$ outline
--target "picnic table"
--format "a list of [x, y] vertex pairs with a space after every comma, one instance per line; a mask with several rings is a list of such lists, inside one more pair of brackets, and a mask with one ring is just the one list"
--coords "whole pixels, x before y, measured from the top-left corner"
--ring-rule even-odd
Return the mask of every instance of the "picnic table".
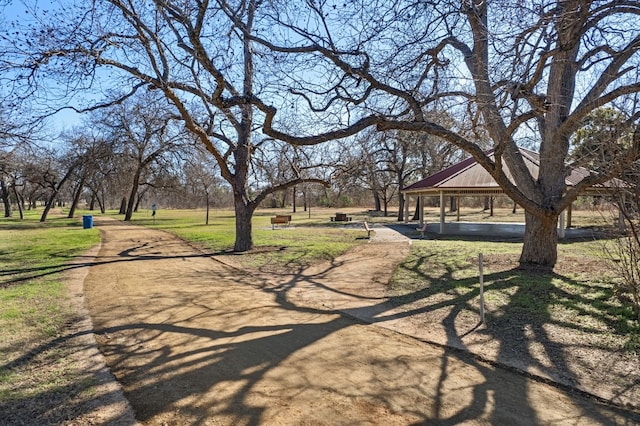
[[333, 221], [337, 221], [335, 222], [342, 221], [346, 222], [352, 220], [352, 218], [345, 213], [336, 213], [335, 216], [330, 218], [332, 222]]

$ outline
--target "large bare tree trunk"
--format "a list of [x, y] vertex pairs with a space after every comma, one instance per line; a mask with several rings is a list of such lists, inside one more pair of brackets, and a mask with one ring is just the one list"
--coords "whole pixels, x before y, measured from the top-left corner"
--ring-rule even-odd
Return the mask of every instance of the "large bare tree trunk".
[[67, 217], [69, 218], [73, 218], [79, 202], [81, 196], [84, 188], [84, 183], [85, 179], [83, 178], [82, 178], [75, 192], [74, 193], [74, 197]]
[[106, 210], [105, 200], [104, 195], [101, 197], [97, 197], [97, 201], [99, 205], [101, 213], [104, 214], [105, 214]]
[[12, 215], [12, 211], [9, 196], [9, 190], [4, 180], [0, 180], [0, 192], [1, 198], [4, 204], [4, 217], [11, 217]]
[[134, 176], [131, 191], [129, 195], [128, 201], [126, 209], [124, 221], [130, 221], [132, 217], [133, 212], [137, 193], [138, 192], [141, 170], [139, 167]]
[[425, 202], [424, 201], [416, 200], [416, 202], [414, 212], [412, 219], [413, 220], [419, 220], [420, 216], [420, 210], [422, 206], [421, 207], [421, 202]]
[[139, 209], [139, 207], [144, 197], [149, 190], [150, 186], [145, 186], [136, 196], [136, 200], [135, 205], [133, 211], [137, 213]]
[[245, 252], [253, 248], [252, 231], [252, 223], [253, 207], [244, 202], [243, 196], [234, 196], [235, 215], [236, 233], [234, 251], [239, 252]]
[[52, 191], [49, 198], [46, 203], [42, 214], [39, 222], [45, 222], [47, 217], [50, 210], [53, 206], [56, 198], [59, 192], [66, 182], [69, 179], [73, 172], [75, 167], [71, 167], [57, 185], [56, 184], [52, 185], [51, 189]]
[[525, 221], [526, 223], [523, 248], [520, 259], [520, 265], [524, 268], [534, 267], [551, 270], [554, 267], [557, 259], [557, 249], [558, 237], [556, 228], [558, 219], [557, 215], [553, 216], [537, 217], [530, 214], [525, 211]]
[[399, 193], [398, 197], [399, 201], [399, 205], [397, 217], [397, 221], [401, 222], [402, 221], [404, 220], [404, 208], [406, 200], [404, 194], [400, 193]]
[[46, 201], [44, 209], [40, 219], [40, 222], [45, 222], [47, 218], [49, 212], [53, 206], [55, 201], [55, 197], [57, 196], [58, 192], [58, 190], [54, 190], [50, 196], [50, 198]]
[[18, 192], [14, 183], [12, 183], [11, 188], [15, 198], [19, 213], [19, 216], [22, 221], [24, 218], [24, 197], [19, 193]]
[[205, 224], [207, 225], [209, 224], [210, 208], [210, 198], [208, 190], [206, 193], [206, 219]]
[[381, 197], [377, 191], [374, 191], [373, 194], [374, 195], [375, 209], [376, 212], [380, 212], [382, 209]]
[[293, 213], [296, 213], [297, 208], [296, 197], [297, 193], [295, 185], [292, 189], [292, 209]]

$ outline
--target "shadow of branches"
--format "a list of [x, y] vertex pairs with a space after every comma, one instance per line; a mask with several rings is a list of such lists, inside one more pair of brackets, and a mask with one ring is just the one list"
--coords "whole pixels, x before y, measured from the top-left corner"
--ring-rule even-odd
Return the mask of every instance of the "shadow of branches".
[[[523, 287], [518, 270], [508, 270], [487, 275], [488, 290], [509, 295], [503, 305], [490, 305], [488, 326], [476, 328], [478, 290], [473, 278], [456, 277], [456, 265], [430, 273], [430, 258], [417, 258], [409, 266], [426, 286], [417, 286], [403, 295], [388, 296], [380, 292], [391, 277], [379, 272], [401, 258], [391, 254], [401, 246], [368, 244], [322, 265], [279, 274], [242, 270], [214, 260], [177, 241], [154, 237], [154, 231], [128, 227], [105, 229], [103, 247], [84, 283], [98, 344], [136, 412], [136, 418], [147, 424], [207, 425], [212, 419], [221, 424], [325, 424], [333, 419], [339, 424], [457, 424], [467, 421], [495, 424], [543, 424], [562, 419], [580, 423], [640, 422], [636, 414], [598, 403], [598, 399], [561, 387], [547, 386], [531, 374], [514, 374], [515, 368], [503, 368], [507, 359], [519, 359], [524, 372], [534, 368], [549, 375], [561, 370], [564, 380], [576, 380], [575, 372], [567, 362], [566, 349], [553, 340], [547, 325], [562, 325], [545, 307], [558, 303], [581, 309], [581, 302], [554, 289], [555, 275], [536, 277], [537, 287]], [[481, 343], [493, 342], [498, 361], [472, 354]], [[438, 326], [443, 339], [434, 338], [436, 329], [422, 335], [411, 330]], [[34, 360], [33, 354], [3, 367], [14, 369]], [[536, 302], [536, 318], [528, 315], [525, 300]], [[531, 350], [531, 343], [540, 344], [544, 359], [537, 358]], [[31, 352], [38, 353], [64, 343], [57, 341]]]

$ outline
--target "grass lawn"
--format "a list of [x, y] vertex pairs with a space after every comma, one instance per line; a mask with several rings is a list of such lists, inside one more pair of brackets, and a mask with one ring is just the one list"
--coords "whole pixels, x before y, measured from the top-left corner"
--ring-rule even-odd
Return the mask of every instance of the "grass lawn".
[[616, 296], [613, 283], [617, 280], [610, 268], [603, 251], [606, 241], [585, 241], [561, 243], [558, 247], [558, 262], [553, 274], [539, 273], [518, 269], [516, 264], [523, 245], [519, 243], [442, 239], [415, 242], [409, 255], [396, 271], [389, 288], [389, 295], [402, 304], [418, 300], [422, 304], [454, 307], [459, 311], [474, 312], [477, 319], [479, 312], [479, 253], [483, 253], [483, 273], [486, 320], [488, 324], [548, 324], [583, 332], [611, 350], [625, 349], [632, 353], [640, 354], [640, 323], [630, 307], [622, 305]]
[[56, 401], [64, 401], [77, 394], [90, 392], [91, 384], [82, 382], [81, 375], [66, 359], [72, 349], [54, 343], [61, 335], [66, 326], [74, 320], [76, 313], [70, 302], [62, 275], [68, 262], [99, 242], [99, 232], [95, 229], [83, 230], [80, 219], [66, 219], [53, 217], [44, 224], [39, 223], [39, 213], [27, 212], [25, 220], [21, 221], [14, 218], [0, 219], [0, 303], [0, 418], [10, 418], [9, 413], [29, 407], [36, 410], [47, 404], [52, 405], [52, 412], [61, 410]]
[[[367, 234], [362, 225], [363, 220], [372, 220], [371, 216], [361, 209], [348, 209], [352, 222], [331, 222], [329, 218], [334, 214], [334, 210], [313, 208], [311, 213], [302, 211], [297, 213], [292, 213], [287, 210], [258, 210], [253, 217], [253, 240], [255, 249], [250, 253], [243, 255], [242, 264], [247, 267], [255, 267], [298, 268], [333, 258], [354, 246], [363, 243]], [[165, 230], [194, 243], [211, 252], [225, 254], [233, 249], [235, 234], [235, 220], [232, 210], [218, 210], [210, 212], [210, 225], [205, 225], [205, 213], [201, 210], [159, 210], [154, 220], [150, 211], [143, 211], [133, 217], [133, 223]], [[277, 214], [286, 214], [292, 216], [291, 226], [279, 226], [274, 230], [269, 219]], [[382, 221], [393, 221], [393, 216], [377, 220]]]

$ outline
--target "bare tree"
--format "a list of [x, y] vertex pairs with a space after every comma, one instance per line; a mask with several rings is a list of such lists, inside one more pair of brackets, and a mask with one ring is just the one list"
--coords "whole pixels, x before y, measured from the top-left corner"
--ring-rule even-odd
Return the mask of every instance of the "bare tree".
[[111, 139], [118, 140], [121, 150], [121, 154], [126, 160], [131, 171], [131, 178], [127, 200], [124, 220], [129, 221], [133, 214], [138, 198], [138, 192], [144, 183], [144, 175], [150, 171], [153, 165], [159, 163], [164, 156], [177, 152], [185, 141], [181, 127], [176, 125], [173, 111], [168, 108], [164, 100], [149, 93], [140, 93], [104, 111], [101, 122], [101, 126], [109, 131]]
[[4, 217], [11, 217], [13, 213], [11, 202], [12, 195], [14, 196], [20, 213], [20, 218], [23, 219], [23, 213], [16, 189], [16, 182], [21, 173], [20, 168], [20, 161], [29, 149], [31, 144], [37, 140], [37, 135], [42, 129], [44, 123], [38, 123], [34, 124], [23, 121], [19, 118], [26, 112], [21, 110], [15, 105], [7, 104], [6, 106], [4, 102], [0, 110], [0, 199], [4, 205]]
[[217, 163], [211, 161], [212, 159], [203, 148], [197, 147], [186, 159], [183, 172], [188, 186], [196, 195], [203, 195], [205, 199], [206, 214], [205, 217], [205, 224], [209, 225], [211, 198], [213, 191], [220, 182], [219, 173], [217, 169]]
[[[630, 117], [622, 111], [611, 107], [603, 107], [593, 111], [582, 120], [580, 128], [576, 131], [571, 140], [571, 159], [575, 164], [603, 174], [611, 175], [611, 170], [620, 170], [618, 163], [623, 155], [633, 151], [634, 135], [634, 130], [637, 126], [635, 117]], [[629, 170], [626, 166], [633, 162], [623, 161], [624, 171]], [[625, 177], [623, 172], [621, 177]]]
[[0, 151], [0, 199], [3, 203], [4, 207], [4, 217], [12, 217], [13, 210], [12, 209], [10, 195], [11, 195], [10, 184], [10, 180], [15, 172], [17, 172], [16, 167], [16, 161], [14, 153]]
[[[305, 136], [285, 135], [277, 129], [276, 110], [265, 105], [267, 134], [297, 144], [311, 144], [360, 131], [365, 126], [376, 125], [379, 130], [400, 129], [436, 135], [467, 151], [486, 169], [510, 197], [525, 209], [526, 227], [520, 264], [552, 269], [557, 259], [557, 218], [585, 188], [606, 181], [616, 173], [592, 173], [571, 189], [565, 183], [570, 139], [589, 112], [606, 105], [618, 104], [624, 109], [636, 105], [633, 101], [639, 92], [640, 27], [630, 24], [638, 19], [640, 8], [636, 2], [594, 2], [586, 0], [562, 0], [524, 3], [466, 0], [461, 3], [443, 0], [432, 3], [412, 2], [354, 1], [336, 5], [322, 2], [274, 2], [272, 28], [285, 28], [259, 40], [264, 46], [297, 59], [298, 68], [286, 75], [302, 103], [308, 105], [306, 113], [323, 112], [325, 120], [335, 117], [326, 131]], [[446, 110], [467, 117], [472, 127], [447, 129], [424, 114], [427, 109]], [[540, 161], [539, 173], [532, 176], [519, 152], [518, 143], [539, 145]], [[496, 158], [489, 157], [478, 142], [478, 134], [489, 136]], [[634, 161], [637, 151], [623, 154], [620, 161]], [[515, 178], [513, 182], [506, 176], [504, 164]], [[320, 68], [328, 71], [321, 73], [311, 71]], [[631, 110], [629, 115], [636, 116], [639, 111]]]
[[87, 189], [91, 191], [91, 187], [95, 185], [104, 178], [105, 165], [112, 164], [112, 159], [114, 155], [114, 144], [111, 143], [99, 136], [93, 131], [96, 126], [87, 120], [82, 127], [78, 126], [62, 134], [61, 139], [66, 142], [69, 147], [67, 156], [72, 155], [77, 159], [77, 166], [73, 171], [69, 179], [71, 204], [69, 208], [68, 218], [74, 218], [76, 210], [82, 197]]
[[45, 222], [60, 192], [67, 183], [81, 162], [78, 156], [70, 150], [66, 151], [54, 151], [53, 149], [40, 147], [38, 151], [38, 155], [32, 157], [30, 162], [24, 165], [26, 178], [34, 185], [41, 189], [40, 196], [45, 199], [43, 211], [41, 215], [40, 222]]
[[[337, 178], [347, 182], [354, 182], [364, 189], [372, 193], [376, 206], [376, 210], [384, 211], [384, 216], [388, 216], [388, 207], [392, 200], [397, 196], [407, 175], [405, 171], [410, 160], [407, 150], [403, 150], [408, 146], [400, 143], [396, 132], [390, 132], [378, 133], [367, 130], [358, 135], [354, 140], [348, 142], [349, 148], [346, 157], [338, 168]], [[400, 207], [403, 201], [400, 197]]]
[[[11, 36], [3, 39], [0, 67], [13, 70], [10, 79], [13, 98], [35, 99], [39, 96], [50, 96], [41, 101], [41, 105], [52, 105], [52, 97], [63, 99], [78, 111], [86, 111], [110, 104], [119, 103], [139, 90], [154, 90], [163, 95], [189, 131], [193, 133], [217, 161], [221, 175], [233, 188], [236, 219], [235, 251], [245, 251], [253, 246], [251, 220], [255, 208], [270, 194], [313, 179], [297, 176], [252, 193], [249, 186], [253, 155], [258, 145], [270, 143], [274, 138], [261, 138], [258, 132], [265, 115], [255, 106], [265, 104], [260, 99], [272, 99], [271, 82], [278, 79], [271, 72], [272, 56], [254, 44], [249, 35], [263, 31], [264, 26], [255, 0], [245, 2], [171, 1], [133, 2], [118, 0], [97, 0], [92, 2], [59, 2], [55, 10], [45, 11], [36, 7], [28, 7], [28, 12], [38, 17], [28, 26], [14, 21]], [[96, 96], [72, 97], [79, 93], [99, 91], [101, 84], [108, 86], [111, 98], [101, 103], [95, 103]]]

